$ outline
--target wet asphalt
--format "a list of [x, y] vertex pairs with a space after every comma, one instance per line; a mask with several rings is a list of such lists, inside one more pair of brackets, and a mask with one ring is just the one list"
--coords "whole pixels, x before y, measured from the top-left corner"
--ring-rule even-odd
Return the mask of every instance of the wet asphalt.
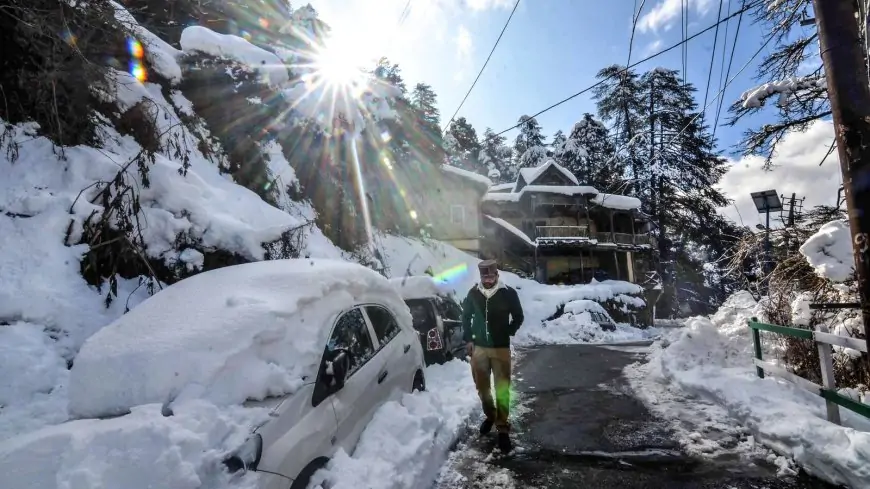
[[[445, 467], [436, 489], [495, 488], [503, 489], [526, 488], [573, 488], [778, 489], [783, 488], [810, 489], [834, 487], [802, 473], [785, 479], [776, 476], [776, 467], [762, 459], [754, 460], [734, 455], [701, 458], [689, 456], [681, 449], [669, 422], [656, 417], [636, 398], [623, 375], [626, 366], [643, 358], [638, 354], [646, 344], [636, 344], [633, 348], [586, 345], [541, 347], [522, 351], [515, 367], [514, 388], [522, 402], [514, 417], [514, 438], [519, 449], [509, 457], [492, 457], [495, 435], [481, 437], [477, 432], [475, 419]], [[704, 435], [715, 438], [717, 434], [708, 432]]]

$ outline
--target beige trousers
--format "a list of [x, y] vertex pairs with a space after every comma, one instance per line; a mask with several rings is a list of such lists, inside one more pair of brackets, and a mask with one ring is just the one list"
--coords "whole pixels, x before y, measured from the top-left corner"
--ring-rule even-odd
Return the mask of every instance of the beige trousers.
[[[510, 432], [509, 416], [511, 379], [511, 357], [510, 348], [487, 348], [474, 345], [471, 361], [471, 365], [473, 378], [486, 418], [493, 421], [498, 432]], [[493, 399], [490, 375], [494, 378], [495, 388], [495, 403]]]

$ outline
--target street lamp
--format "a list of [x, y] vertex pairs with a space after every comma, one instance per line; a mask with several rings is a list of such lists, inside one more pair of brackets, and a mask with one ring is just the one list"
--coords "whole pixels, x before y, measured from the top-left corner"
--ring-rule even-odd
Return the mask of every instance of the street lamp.
[[[783, 210], [783, 205], [776, 190], [771, 189], [763, 191], [751, 193], [751, 197], [758, 212], [765, 214], [766, 218], [764, 227], [765, 233], [765, 253], [766, 257], [764, 270], [766, 274], [769, 270], [771, 250], [770, 233], [770, 212], [779, 212]], [[761, 229], [760, 225], [756, 226]]]

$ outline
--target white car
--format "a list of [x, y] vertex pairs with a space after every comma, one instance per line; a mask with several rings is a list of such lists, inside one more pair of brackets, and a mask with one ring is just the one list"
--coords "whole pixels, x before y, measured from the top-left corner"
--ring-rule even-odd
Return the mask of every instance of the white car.
[[224, 463], [231, 472], [260, 471], [257, 478], [262, 489], [304, 489], [316, 471], [323, 468], [340, 447], [351, 454], [365, 427], [382, 404], [407, 392], [425, 389], [423, 352], [407, 307], [388, 280], [362, 266], [341, 261], [300, 259], [259, 262], [228, 267], [195, 275], [161, 291], [91, 337], [77, 356], [70, 377], [70, 412], [79, 417], [121, 415], [138, 405], [162, 402], [170, 413], [172, 404], [193, 398], [209, 400], [219, 404], [269, 408], [268, 420], [253, 429], [247, 441], [226, 456]]

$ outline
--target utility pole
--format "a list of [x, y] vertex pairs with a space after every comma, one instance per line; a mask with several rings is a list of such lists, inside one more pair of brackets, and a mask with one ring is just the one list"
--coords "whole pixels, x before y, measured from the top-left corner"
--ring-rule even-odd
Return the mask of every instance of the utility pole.
[[[819, 34], [821, 55], [824, 64], [844, 187], [857, 274], [862, 316], [866, 339], [870, 346], [870, 258], [868, 236], [870, 232], [870, 145], [870, 82], [864, 60], [863, 45], [855, 18], [853, 1], [848, 0], [812, 0]], [[866, 359], [870, 360], [870, 355], [865, 355]]]

